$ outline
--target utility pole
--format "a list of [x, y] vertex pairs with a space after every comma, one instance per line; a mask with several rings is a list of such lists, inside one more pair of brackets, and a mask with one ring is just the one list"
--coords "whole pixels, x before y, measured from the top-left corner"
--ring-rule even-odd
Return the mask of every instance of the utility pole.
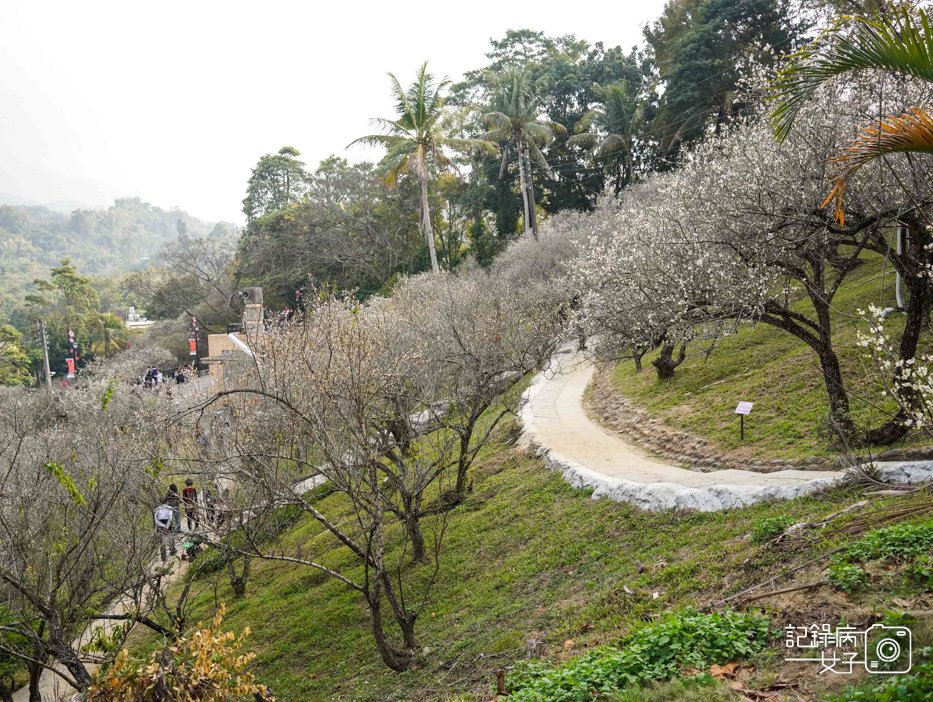
[[52, 385], [48, 349], [46, 338], [45, 325], [43, 320], [39, 320], [39, 327], [40, 341], [43, 357], [43, 374], [46, 387], [50, 389]]

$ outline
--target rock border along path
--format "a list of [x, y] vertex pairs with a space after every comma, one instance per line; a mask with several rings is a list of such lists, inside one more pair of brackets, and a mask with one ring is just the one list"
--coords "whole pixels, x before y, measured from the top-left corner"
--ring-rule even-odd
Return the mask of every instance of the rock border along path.
[[[841, 482], [845, 471], [783, 470], [766, 473], [733, 469], [699, 472], [677, 467], [650, 456], [618, 435], [612, 434], [587, 416], [583, 408], [583, 395], [593, 375], [594, 365], [586, 355], [578, 352], [564, 351], [555, 355], [546, 369], [537, 375], [523, 395], [519, 415], [523, 425], [522, 445], [536, 452], [551, 470], [558, 470], [573, 487], [594, 488], [593, 498], [604, 497], [634, 504], [644, 509], [655, 510], [678, 508], [712, 511], [738, 507], [769, 499], [789, 499], [818, 491]], [[933, 480], [933, 461], [875, 463], [885, 482], [916, 483]]]

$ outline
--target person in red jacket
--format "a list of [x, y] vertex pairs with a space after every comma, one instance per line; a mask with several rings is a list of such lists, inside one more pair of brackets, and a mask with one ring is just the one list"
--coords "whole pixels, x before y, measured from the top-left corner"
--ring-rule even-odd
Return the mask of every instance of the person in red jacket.
[[182, 501], [185, 510], [188, 532], [193, 531], [199, 527], [198, 502], [196, 489], [193, 485], [193, 480], [189, 478], [185, 482], [185, 487], [182, 492]]

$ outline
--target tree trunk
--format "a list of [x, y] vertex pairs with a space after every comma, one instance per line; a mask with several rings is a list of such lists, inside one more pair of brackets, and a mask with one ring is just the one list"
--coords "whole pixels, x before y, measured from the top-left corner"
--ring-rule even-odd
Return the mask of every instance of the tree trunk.
[[466, 479], [471, 462], [470, 449], [470, 444], [475, 426], [476, 418], [475, 413], [469, 423], [465, 426], [460, 434], [459, 441], [459, 452], [457, 476], [455, 486], [455, 494], [456, 498], [450, 506], [454, 506], [462, 501], [466, 495], [467, 486]]
[[412, 546], [412, 555], [413, 561], [420, 563], [427, 561], [427, 557], [424, 537], [417, 514], [415, 514], [416, 509], [410, 509], [406, 517], [406, 531]]
[[651, 362], [656, 368], [659, 380], [671, 379], [674, 375], [674, 370], [685, 360], [686, 352], [686, 343], [681, 345], [677, 358], [674, 357], [675, 344], [665, 343], [662, 347], [659, 356]]
[[633, 351], [633, 359], [636, 372], [639, 373], [644, 369], [642, 363], [646, 350], [639, 350], [637, 349]]
[[403, 636], [403, 640], [407, 649], [411, 651], [416, 650], [418, 643], [415, 634], [415, 618], [413, 614], [397, 620]]
[[533, 173], [528, 149], [526, 145], [524, 152], [526, 179], [526, 186], [528, 190], [527, 202], [528, 210], [528, 216], [530, 220], [530, 228], [535, 239], [539, 240], [539, 234], [536, 216], [536, 209], [533, 185]]
[[527, 181], [527, 175], [525, 170], [524, 153], [524, 146], [520, 143], [517, 150], [520, 181], [520, 188], [522, 195], [524, 211], [523, 224], [524, 233], [528, 233], [530, 229], [529, 207]]
[[242, 556], [243, 562], [242, 574], [238, 574], [235, 567], [234, 558], [228, 558], [227, 562], [229, 574], [229, 581], [234, 594], [238, 598], [245, 595], [249, 571], [250, 559], [248, 556]]
[[440, 271], [437, 258], [432, 224], [430, 218], [427, 172], [419, 176], [421, 197], [421, 229], [428, 247], [432, 268], [436, 274]]
[[828, 341], [818, 351], [821, 369], [830, 405], [829, 427], [839, 434], [843, 439], [847, 439], [855, 435], [855, 427], [851, 417], [849, 400], [838, 358]]
[[810, 292], [810, 298], [819, 319], [819, 332], [815, 333], [793, 320], [789, 311], [776, 305], [767, 309], [761, 321], [786, 331], [803, 341], [817, 354], [830, 406], [829, 426], [831, 430], [841, 435], [844, 440], [851, 439], [855, 434], [855, 428], [851, 418], [848, 396], [838, 359], [832, 347], [829, 308], [830, 301], [825, 299], [825, 295]]
[[36, 663], [28, 663], [27, 666], [29, 676], [28, 687], [29, 702], [42, 702], [42, 698], [39, 687], [40, 680], [44, 667]]
[[367, 598], [372, 619], [372, 627], [377, 650], [385, 663], [390, 669], [400, 672], [406, 670], [410, 666], [412, 658], [410, 653], [397, 651], [391, 644], [386, 635], [382, 619], [381, 596], [378, 589]]
[[[933, 296], [927, 272], [923, 269], [925, 253], [925, 240], [921, 229], [914, 225], [911, 229], [910, 250], [904, 254], [909, 264], [903, 266], [902, 276], [908, 290], [909, 298], [907, 304], [905, 328], [902, 334], [899, 349], [899, 359], [905, 363], [916, 356], [922, 331], [926, 325]], [[898, 396], [899, 408], [894, 417], [866, 434], [867, 441], [874, 445], [888, 445], [904, 437], [909, 431], [909, 421], [922, 404], [922, 399], [911, 385], [909, 378], [905, 379], [900, 371], [896, 370], [892, 380]]]
[[68, 671], [71, 675], [79, 691], [84, 692], [92, 685], [92, 677], [84, 664], [79, 658], [76, 652], [68, 645], [61, 641], [52, 639], [51, 642], [55, 657]]

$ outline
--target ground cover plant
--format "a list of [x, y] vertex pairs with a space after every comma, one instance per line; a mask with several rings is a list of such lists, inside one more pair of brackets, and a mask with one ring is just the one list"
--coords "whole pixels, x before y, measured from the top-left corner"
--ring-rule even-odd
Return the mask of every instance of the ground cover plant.
[[519, 671], [510, 688], [510, 698], [519, 702], [566, 702], [604, 695], [649, 681], [663, 681], [676, 677], [687, 669], [704, 670], [715, 664], [724, 664], [759, 653], [766, 647], [771, 635], [767, 618], [728, 611], [706, 615], [690, 612], [683, 612], [671, 615], [632, 634], [619, 646], [600, 648], [576, 658], [559, 667], [538, 667], [532, 670]]
[[849, 592], [864, 586], [870, 578], [863, 566], [874, 563], [901, 566], [910, 584], [923, 590], [933, 590], [933, 520], [914, 524], [898, 524], [871, 531], [832, 557], [833, 562], [828, 571], [828, 578], [836, 587]]

